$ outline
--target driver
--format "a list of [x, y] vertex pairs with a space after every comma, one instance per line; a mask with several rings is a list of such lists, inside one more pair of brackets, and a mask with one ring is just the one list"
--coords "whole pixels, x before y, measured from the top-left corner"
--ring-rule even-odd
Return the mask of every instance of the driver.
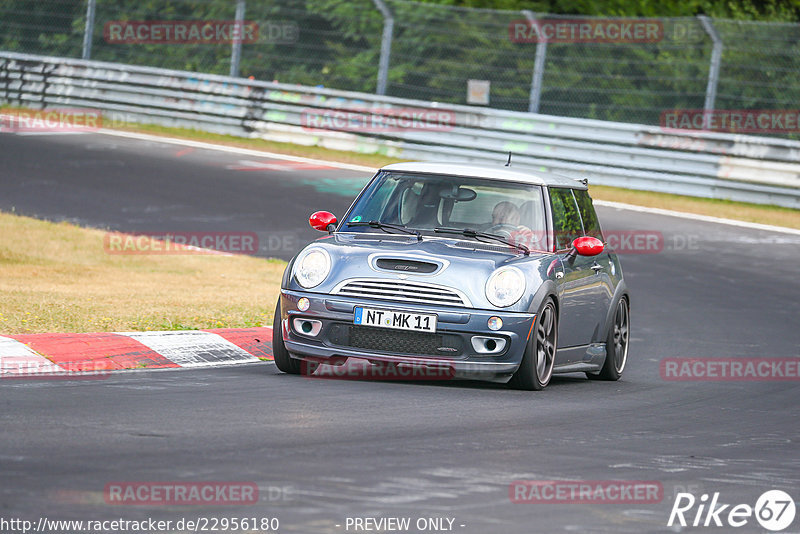
[[494, 208], [492, 214], [492, 225], [486, 232], [493, 233], [511, 239], [515, 242], [537, 249], [542, 248], [540, 242], [528, 227], [520, 224], [521, 218], [521, 211], [515, 204], [509, 201], [500, 201]]
[[492, 214], [492, 229], [514, 229], [518, 227], [520, 222], [520, 211], [511, 201], [500, 201], [494, 208]]

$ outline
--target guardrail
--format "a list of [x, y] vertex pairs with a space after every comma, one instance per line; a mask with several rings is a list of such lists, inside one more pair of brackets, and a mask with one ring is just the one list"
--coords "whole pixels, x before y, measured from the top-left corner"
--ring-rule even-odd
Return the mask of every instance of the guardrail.
[[[401, 159], [460, 161], [494, 165], [504, 164], [508, 152], [513, 152], [513, 167], [555, 172], [604, 185], [800, 208], [800, 142], [775, 138], [691, 131], [670, 131], [650, 126], [569, 118], [395, 98], [359, 93], [119, 64], [0, 52], [0, 102], [36, 108], [79, 107], [103, 110], [105, 124], [150, 123], [367, 153], [378, 153]], [[398, 117], [432, 116], [442, 120], [398, 125]]]

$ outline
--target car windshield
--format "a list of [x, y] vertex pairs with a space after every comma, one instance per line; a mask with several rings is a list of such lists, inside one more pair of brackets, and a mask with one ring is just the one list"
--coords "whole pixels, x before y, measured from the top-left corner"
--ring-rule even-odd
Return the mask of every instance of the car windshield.
[[[454, 231], [468, 229], [496, 235], [536, 250], [544, 250], [545, 223], [541, 187], [537, 185], [469, 177], [382, 171], [357, 200], [349, 212], [340, 230], [347, 232], [377, 232], [401, 233], [389, 226], [379, 229], [377, 224], [369, 225], [364, 223], [373, 222], [402, 227], [428, 235], [444, 236], [443, 230], [449, 231], [448, 238], [458, 234]], [[483, 239], [470, 235], [462, 236], [463, 239]]]

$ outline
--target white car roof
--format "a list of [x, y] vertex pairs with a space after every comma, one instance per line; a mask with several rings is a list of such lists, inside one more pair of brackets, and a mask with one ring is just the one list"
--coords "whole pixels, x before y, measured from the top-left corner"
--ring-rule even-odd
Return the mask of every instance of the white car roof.
[[586, 185], [582, 182], [562, 175], [546, 172], [537, 172], [525, 170], [518, 170], [500, 165], [493, 167], [447, 162], [407, 162], [391, 164], [386, 166], [380, 170], [396, 172], [403, 172], [459, 176], [483, 178], [519, 182], [558, 187], [568, 187], [576, 189], [587, 189]]

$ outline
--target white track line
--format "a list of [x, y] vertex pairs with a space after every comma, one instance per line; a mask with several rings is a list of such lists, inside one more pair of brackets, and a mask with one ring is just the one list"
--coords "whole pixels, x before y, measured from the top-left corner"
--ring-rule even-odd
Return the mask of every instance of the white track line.
[[261, 157], [268, 157], [276, 159], [320, 165], [343, 169], [375, 173], [378, 168], [352, 164], [287, 155], [258, 150], [227, 146], [203, 142], [145, 134], [104, 129], [100, 129], [98, 133], [142, 140], [166, 143], [190, 147]]
[[61, 132], [57, 131], [37, 131], [25, 132], [21, 131], [19, 132], [13, 132], [19, 136], [52, 136], [75, 135], [84, 135], [91, 132], [81, 131], [65, 131]]
[[628, 204], [609, 201], [595, 200], [594, 204], [600, 206], [652, 214], [662, 215], [713, 223], [722, 224], [752, 229], [783, 233], [795, 235], [800, 235], [800, 229], [796, 229], [750, 222], [683, 212], [663, 209], [639, 206]]
[[[267, 157], [291, 161], [331, 166], [337, 168], [374, 173], [377, 169], [373, 167], [287, 155], [263, 151], [174, 138], [105, 129], [100, 129], [99, 133], [135, 139], [167, 143], [184, 146], [261, 157]], [[760, 230], [800, 235], [800, 230], [790, 228], [689, 213], [657, 208], [652, 208], [616, 202], [597, 200], [593, 202], [597, 205], [619, 209], [676, 217], [692, 220], [722, 224]]]

